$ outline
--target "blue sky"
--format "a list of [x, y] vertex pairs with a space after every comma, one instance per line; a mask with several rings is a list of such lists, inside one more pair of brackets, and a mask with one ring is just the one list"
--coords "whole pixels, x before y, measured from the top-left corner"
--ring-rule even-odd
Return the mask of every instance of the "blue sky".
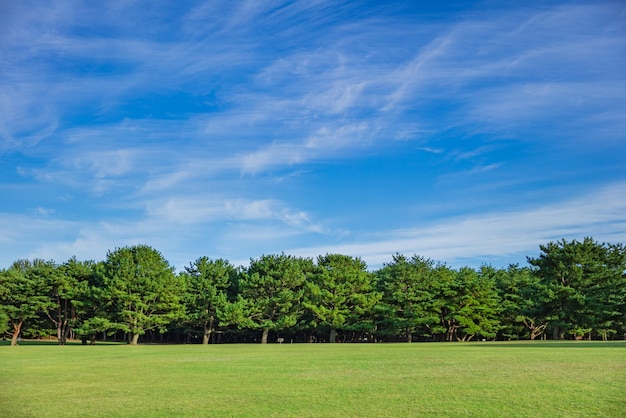
[[265, 254], [282, 253], [311, 257], [333, 252], [362, 257], [373, 270], [391, 259], [393, 253], [416, 254], [456, 266], [525, 264], [526, 256], [538, 256], [540, 243], [591, 236], [601, 242], [626, 243], [626, 5], [619, 1], [264, 1], [36, 1], [0, 2], [0, 268], [17, 259], [38, 257], [62, 262], [70, 258], [102, 260], [113, 248], [142, 243], [158, 249], [179, 270], [200, 256], [223, 257], [238, 265]]

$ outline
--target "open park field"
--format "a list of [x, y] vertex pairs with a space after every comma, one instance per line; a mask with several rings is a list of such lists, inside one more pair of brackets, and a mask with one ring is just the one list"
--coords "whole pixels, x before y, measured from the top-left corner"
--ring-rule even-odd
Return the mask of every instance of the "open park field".
[[549, 342], [376, 344], [188, 345], [145, 345], [133, 346], [112, 344], [59, 346], [24, 342], [18, 347], [0, 346], [0, 416], [38, 417], [53, 416], [332, 416], [420, 416], [621, 417], [626, 416], [626, 342]]

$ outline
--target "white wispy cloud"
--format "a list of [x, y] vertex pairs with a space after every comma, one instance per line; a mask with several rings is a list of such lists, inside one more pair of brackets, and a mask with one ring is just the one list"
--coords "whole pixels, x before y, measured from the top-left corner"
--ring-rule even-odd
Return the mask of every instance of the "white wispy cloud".
[[[164, 45], [155, 39], [77, 37], [55, 34], [39, 38], [33, 53], [42, 51], [96, 62], [119, 63], [124, 71], [106, 76], [100, 73], [76, 75], [63, 72], [51, 90], [49, 79], [33, 83], [28, 71], [21, 78], [36, 94], [45, 93], [50, 102], [73, 107], [97, 97], [101, 113], [116, 108], [137, 94], [149, 91], [190, 90], [190, 82], [202, 74], [208, 79], [236, 66], [248, 71], [257, 84], [241, 86], [223, 98], [235, 108], [207, 118], [206, 134], [232, 137], [244, 145], [253, 144], [250, 138], [269, 137], [271, 142], [263, 144], [243, 159], [243, 171], [304, 163], [335, 151], [332, 146], [315, 152], [303, 152], [301, 144], [319, 137], [320, 132], [328, 131], [334, 136], [324, 143], [346, 142], [339, 123], [327, 118], [339, 117], [344, 127], [362, 126], [363, 111], [378, 134], [371, 135], [373, 146], [393, 136], [402, 137], [408, 121], [396, 113], [412, 109], [419, 111], [427, 99], [448, 95], [464, 106], [458, 112], [426, 123], [433, 133], [446, 129], [452, 120], [472, 125], [479, 123], [492, 129], [496, 122], [506, 126], [580, 113], [580, 101], [585, 102], [586, 111], [598, 106], [600, 100], [614, 102], [603, 114], [623, 102], [623, 96], [612, 84], [566, 83], [540, 79], [551, 75], [534, 71], [548, 60], [555, 70], [565, 58], [582, 69], [583, 76], [597, 74], [599, 65], [589, 64], [590, 53], [620, 46], [614, 38], [600, 33], [581, 46], [579, 37], [571, 36], [581, 25], [589, 33], [586, 16], [602, 18], [606, 12], [586, 5], [554, 9], [536, 14], [529, 11], [500, 17], [476, 14], [450, 28], [442, 25], [428, 24], [429, 32], [419, 29], [414, 57], [394, 64], [383, 63], [375, 56], [361, 56], [355, 46], [381, 35], [384, 20], [365, 20], [339, 27], [322, 37], [323, 48], [278, 56], [265, 64], [250, 48], [236, 53], [238, 44], [219, 34], [220, 42], [206, 42], [205, 38], [181, 38]], [[230, 21], [246, 20], [284, 4], [269, 4], [226, 8]], [[54, 109], [38, 135], [49, 135], [57, 130], [58, 109]], [[521, 73], [533, 75], [540, 83], [515, 83]], [[15, 137], [16, 124], [4, 122], [5, 138]], [[42, 113], [25, 106], [20, 112], [23, 116]], [[294, 15], [282, 8], [271, 19]], [[280, 138], [271, 138], [277, 122], [282, 133]], [[68, 7], [62, 6], [53, 16], [64, 16]], [[210, 37], [218, 29], [209, 27], [203, 34]], [[69, 24], [76, 24], [79, 16], [72, 12]], [[349, 33], [351, 37], [332, 38], [336, 33]], [[201, 6], [212, 14], [218, 13], [215, 7]], [[173, 123], [168, 134], [176, 135], [176, 127]], [[286, 8], [301, 9], [303, 4], [294, 4]], [[236, 30], [226, 24], [220, 31]], [[162, 85], [163, 77], [171, 81], [170, 85]], [[345, 144], [359, 146], [358, 139]], [[34, 103], [33, 96], [22, 101]], [[490, 42], [497, 35], [500, 42]], [[392, 108], [396, 114], [387, 115]]]
[[[626, 100], [624, 6], [612, 1], [490, 9], [488, 4], [444, 20], [392, 13], [400, 4], [321, 1], [209, 2], [162, 5], [146, 15], [144, 3], [119, 0], [100, 4], [65, 1], [39, 2], [12, 2], [0, 20], [0, 151], [2, 174], [48, 192], [53, 202], [36, 195], [0, 215], [8, 258], [35, 256], [62, 260], [74, 254], [82, 258], [103, 258], [102, 251], [127, 243], [148, 242], [185, 261], [189, 246], [205, 251], [233, 251], [234, 259], [245, 259], [266, 251], [295, 250], [324, 253], [329, 249], [361, 256], [373, 265], [387, 261], [393, 252], [418, 253], [447, 261], [514, 254], [556, 237], [589, 234], [599, 239], [624, 240], [622, 169], [618, 162], [550, 167], [551, 155], [563, 155], [563, 159], [601, 149], [613, 156], [621, 149], [626, 129]], [[398, 219], [389, 231], [379, 231], [380, 213], [364, 228], [338, 221], [363, 208], [354, 206], [330, 221], [322, 209], [300, 199], [314, 174], [368, 156], [401, 152], [419, 149], [412, 167], [422, 167], [429, 159], [447, 170], [404, 172], [404, 176], [441, 187], [443, 192], [421, 197], [434, 207], [442, 195], [463, 194], [469, 179], [482, 179], [471, 190], [501, 192], [512, 186], [529, 189], [542, 180], [548, 187], [541, 195], [566, 188], [561, 181], [581, 181], [583, 171], [604, 170], [597, 188], [603, 188], [607, 178], [617, 183], [583, 199], [540, 205], [523, 191], [509, 203], [501, 202], [492, 211], [472, 213], [426, 226], [418, 222], [402, 230]], [[541, 168], [517, 158], [522, 143], [527, 156], [546, 148]], [[388, 205], [415, 206], [412, 194], [424, 193], [411, 187]], [[69, 207], [92, 198], [96, 219]], [[494, 203], [498, 194], [474, 198]], [[471, 203], [460, 201], [446, 204], [472, 207]]]
[[331, 127], [323, 125], [309, 136], [300, 141], [287, 141], [275, 142], [256, 151], [241, 156], [241, 169], [243, 173], [254, 173], [275, 167], [291, 166], [308, 162], [313, 162], [321, 158], [335, 158], [339, 155], [345, 159], [345, 150], [365, 146], [371, 137], [371, 128], [366, 122]]
[[[580, 197], [522, 211], [483, 213], [441, 220], [427, 226], [420, 225], [381, 232], [354, 231], [350, 234], [336, 233], [333, 239], [325, 238], [327, 244], [300, 248], [295, 243], [307, 238], [306, 233], [321, 233], [304, 212], [290, 210], [275, 202], [225, 202], [218, 208], [205, 208], [197, 201], [166, 204], [154, 212], [149, 212], [145, 218], [134, 221], [116, 219], [100, 222], [69, 222], [56, 219], [49, 213], [45, 218], [0, 214], [0, 226], [4, 232], [1, 239], [10, 251], [5, 251], [0, 260], [5, 266], [19, 258], [42, 258], [63, 261], [74, 255], [84, 259], [103, 259], [107, 251], [125, 245], [148, 243], [171, 257], [170, 262], [181, 267], [201, 255], [222, 256], [241, 263], [265, 253], [285, 251], [290, 254], [312, 257], [327, 253], [338, 253], [361, 257], [374, 269], [391, 260], [391, 256], [397, 252], [409, 255], [417, 254], [457, 266], [468, 263], [476, 268], [480, 262], [503, 266], [515, 262], [524, 264], [526, 256], [537, 256], [539, 244], [561, 239], [581, 239], [588, 235], [599, 241], [615, 243], [626, 241], [626, 183], [618, 183]], [[199, 226], [198, 219], [213, 219], [218, 216], [229, 216], [229, 221], [240, 221], [214, 229]], [[259, 219], [279, 222], [277, 224], [252, 224], [245, 222]], [[206, 234], [216, 235], [216, 241], [208, 244], [202, 237]], [[185, 222], [188, 216], [195, 222]]]
[[279, 201], [270, 199], [253, 200], [238, 198], [231, 198], [215, 195], [171, 198], [164, 201], [157, 200], [147, 203], [147, 215], [149, 219], [160, 224], [164, 222], [182, 226], [216, 222], [276, 221], [290, 227], [295, 228], [301, 232], [307, 232], [324, 233], [326, 229], [319, 224], [314, 223], [306, 212], [289, 208]]
[[316, 246], [308, 248], [294, 248], [289, 252], [305, 256], [328, 253], [339, 253], [362, 257], [371, 266], [377, 267], [391, 260], [391, 255], [397, 252], [409, 255], [417, 254], [457, 266], [478, 261], [504, 266], [510, 263], [523, 263], [526, 256], [536, 256], [540, 244], [562, 239], [580, 239], [590, 236], [599, 241], [617, 243], [626, 241], [626, 183], [618, 183], [578, 198], [521, 211], [476, 214], [439, 221], [433, 225], [386, 231], [379, 237], [363, 234], [349, 243], [330, 243], [325, 246]]

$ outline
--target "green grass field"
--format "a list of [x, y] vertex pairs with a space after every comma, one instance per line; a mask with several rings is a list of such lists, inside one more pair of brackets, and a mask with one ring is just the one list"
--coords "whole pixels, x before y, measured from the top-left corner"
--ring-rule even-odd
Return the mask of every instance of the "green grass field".
[[25, 343], [18, 347], [0, 346], [0, 416], [32, 417], [59, 416], [333, 416], [390, 417], [419, 416], [622, 417], [626, 416], [626, 341], [616, 342], [557, 342], [368, 344], [228, 345], [138, 345], [57, 346]]

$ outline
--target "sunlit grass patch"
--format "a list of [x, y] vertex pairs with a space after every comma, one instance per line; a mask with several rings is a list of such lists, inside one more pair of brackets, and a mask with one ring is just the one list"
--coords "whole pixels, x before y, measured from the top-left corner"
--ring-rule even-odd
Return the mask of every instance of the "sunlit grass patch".
[[39, 345], [0, 348], [0, 416], [417, 416], [430, 414], [451, 416], [625, 416], [626, 409], [626, 342], [576, 342], [562, 343], [540, 342], [513, 343], [352, 344], [214, 345], [148, 345], [135, 347], [123, 345], [71, 346], [62, 347]]

